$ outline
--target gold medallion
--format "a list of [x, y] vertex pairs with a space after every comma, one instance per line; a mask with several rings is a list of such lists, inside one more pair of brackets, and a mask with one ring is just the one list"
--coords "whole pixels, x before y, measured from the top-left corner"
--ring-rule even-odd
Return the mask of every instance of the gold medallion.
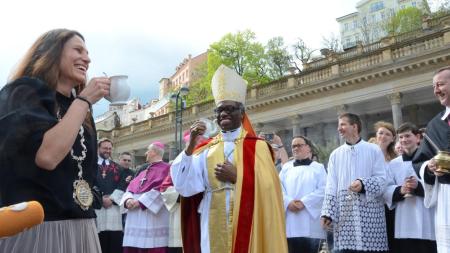
[[74, 188], [73, 197], [76, 203], [84, 210], [88, 210], [91, 205], [92, 205], [93, 201], [93, 195], [90, 188], [89, 184], [84, 180], [83, 179], [79, 179], [74, 181], [73, 186]]

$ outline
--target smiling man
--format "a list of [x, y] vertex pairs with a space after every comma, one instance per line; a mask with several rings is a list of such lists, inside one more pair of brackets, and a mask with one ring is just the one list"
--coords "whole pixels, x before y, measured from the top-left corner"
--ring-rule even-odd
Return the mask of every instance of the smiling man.
[[[244, 106], [247, 87], [246, 82], [234, 71], [222, 65], [218, 69], [212, 79], [212, 90], [216, 105], [215, 114], [219, 125], [222, 131], [215, 137], [196, 147], [196, 139], [204, 133], [206, 128], [204, 122], [195, 122], [190, 129], [190, 140], [187, 147], [174, 161], [171, 168], [171, 174], [175, 188], [184, 197], [197, 196], [201, 201], [199, 207], [192, 205], [190, 210], [196, 213], [189, 214], [187, 205], [191, 199], [182, 199], [183, 247], [185, 252], [219, 253], [240, 252], [266, 253], [271, 252], [287, 252], [283, 206], [280, 182], [276, 173], [270, 145], [266, 142], [257, 138], [246, 115]], [[200, 214], [199, 227], [190, 219], [197, 216], [197, 209]], [[200, 230], [201, 236], [196, 236]]]
[[122, 221], [122, 216], [120, 212], [119, 203], [125, 189], [124, 178], [121, 178], [121, 170], [118, 164], [111, 160], [113, 145], [111, 140], [105, 138], [98, 141], [98, 162], [97, 183], [101, 192], [103, 193], [103, 201], [101, 209], [95, 210], [97, 217], [96, 222], [99, 233], [99, 238], [102, 250], [103, 253], [111, 252], [112, 253], [122, 251], [123, 226]]
[[[437, 150], [428, 141], [424, 139], [421, 144], [413, 159], [413, 165], [417, 171], [420, 167], [420, 173], [424, 187], [425, 196], [424, 201], [426, 207], [436, 207], [435, 229], [437, 248], [438, 252], [450, 252], [450, 215], [448, 215], [450, 194], [450, 174], [445, 174], [436, 170], [437, 168], [436, 161], [433, 157], [437, 154]], [[433, 78], [433, 87], [435, 96], [446, 109], [437, 115], [427, 124], [426, 133], [431, 140], [436, 144], [441, 151], [450, 151], [449, 145], [450, 127], [449, 117], [450, 113], [450, 66], [438, 69]]]

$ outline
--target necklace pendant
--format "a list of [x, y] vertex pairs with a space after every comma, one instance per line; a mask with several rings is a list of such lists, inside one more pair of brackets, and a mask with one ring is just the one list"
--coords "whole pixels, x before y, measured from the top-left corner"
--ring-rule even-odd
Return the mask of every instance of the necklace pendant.
[[73, 194], [74, 201], [79, 205], [82, 210], [88, 210], [91, 205], [92, 205], [93, 201], [93, 195], [90, 188], [89, 184], [83, 179], [78, 179], [80, 180], [75, 180], [73, 184], [74, 189]]
[[106, 175], [106, 171], [102, 171], [102, 178], [105, 179]]

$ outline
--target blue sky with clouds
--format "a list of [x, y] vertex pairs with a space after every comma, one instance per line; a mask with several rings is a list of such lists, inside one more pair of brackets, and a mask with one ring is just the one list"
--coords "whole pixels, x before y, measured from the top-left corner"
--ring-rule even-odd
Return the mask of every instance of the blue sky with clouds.
[[[292, 45], [299, 36], [304, 39], [311, 48], [320, 48], [323, 36], [339, 33], [336, 18], [355, 11], [356, 0], [336, 0], [332, 1], [320, 0], [279, 0], [275, 1], [261, 0], [229, 0], [225, 1], [209, 0], [195, 0], [187, 1], [177, 0], [155, 1], [136, 0], [128, 1], [108, 0], [81, 0], [77, 1], [55, 0], [26, 1], [22, 0], [0, 2], [0, 24], [2, 36], [0, 43], [0, 86], [4, 85], [11, 70], [38, 36], [48, 30], [61, 27], [78, 30], [84, 35], [92, 62], [88, 73], [90, 77], [98, 76], [105, 72], [109, 75], [120, 74], [128, 75], [131, 88], [131, 96], [140, 98], [141, 103], [146, 104], [150, 99], [158, 97], [159, 79], [172, 75], [177, 65], [189, 54], [195, 56], [206, 51], [211, 43], [220, 40], [226, 33], [249, 29], [256, 33], [258, 42], [266, 43], [268, 39], [277, 36], [283, 36], [287, 45]], [[99, 115], [107, 111], [108, 101], [102, 100], [94, 106], [95, 115]]]

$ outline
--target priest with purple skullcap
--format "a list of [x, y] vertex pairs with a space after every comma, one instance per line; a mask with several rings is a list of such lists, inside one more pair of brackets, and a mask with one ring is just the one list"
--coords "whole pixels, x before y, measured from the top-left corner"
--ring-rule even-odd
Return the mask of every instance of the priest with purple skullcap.
[[156, 141], [149, 145], [146, 153], [146, 157], [148, 164], [147, 168], [141, 171], [130, 183], [121, 201], [121, 205], [127, 214], [125, 225], [123, 243], [124, 253], [164, 253], [168, 252], [169, 225], [169, 213], [164, 203], [161, 193], [164, 189], [161, 188], [164, 181], [169, 174], [170, 169], [170, 165], [162, 160], [164, 152], [164, 144], [158, 141]]

